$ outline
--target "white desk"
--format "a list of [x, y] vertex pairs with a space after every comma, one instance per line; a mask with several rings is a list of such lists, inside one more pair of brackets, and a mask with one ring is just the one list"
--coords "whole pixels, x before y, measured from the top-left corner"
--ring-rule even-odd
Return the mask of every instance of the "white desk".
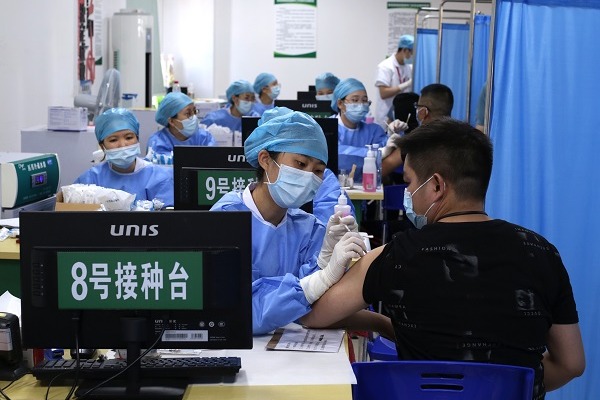
[[374, 192], [367, 192], [360, 188], [356, 187], [353, 189], [345, 189], [347, 196], [352, 200], [372, 200], [381, 201], [384, 197], [383, 188], [379, 188]]
[[[254, 400], [308, 399], [351, 400], [351, 384], [356, 382], [344, 346], [336, 353], [318, 353], [287, 351], [268, 351], [264, 348], [271, 336], [254, 337], [254, 345], [252, 350], [204, 350], [202, 356], [241, 356], [242, 367], [234, 383], [189, 385], [184, 396], [185, 400], [213, 399]], [[47, 388], [39, 384], [32, 375], [26, 375], [6, 390], [6, 394], [13, 400], [43, 399]], [[64, 387], [52, 387], [49, 399], [64, 399], [70, 388]]]

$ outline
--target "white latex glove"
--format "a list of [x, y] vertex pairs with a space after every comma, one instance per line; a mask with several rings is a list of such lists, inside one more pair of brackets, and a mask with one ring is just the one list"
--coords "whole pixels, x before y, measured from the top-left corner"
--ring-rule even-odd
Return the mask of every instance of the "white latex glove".
[[339, 281], [350, 264], [352, 259], [362, 257], [366, 252], [366, 246], [363, 239], [359, 233], [355, 232], [347, 232], [335, 246], [329, 262], [325, 268], [301, 279], [300, 284], [309, 303], [311, 304], [320, 298], [331, 286]]
[[341, 213], [334, 213], [329, 219], [327, 224], [326, 231], [322, 246], [318, 258], [318, 265], [322, 268], [326, 267], [330, 260], [334, 247], [344, 235], [346, 232], [358, 232], [358, 226], [355, 219], [352, 215], [341, 217]]
[[389, 130], [391, 134], [397, 134], [400, 132], [406, 131], [409, 127], [407, 123], [402, 121], [398, 119], [397, 119], [388, 124], [388, 132]]
[[397, 141], [398, 139], [402, 137], [402, 135], [395, 133], [393, 133], [393, 134], [389, 136], [385, 146], [382, 150], [382, 159], [384, 159], [388, 156], [397, 148], [398, 148]]
[[398, 85], [402, 93], [405, 90], [409, 88], [412, 88], [412, 82], [413, 84], [412, 78]]

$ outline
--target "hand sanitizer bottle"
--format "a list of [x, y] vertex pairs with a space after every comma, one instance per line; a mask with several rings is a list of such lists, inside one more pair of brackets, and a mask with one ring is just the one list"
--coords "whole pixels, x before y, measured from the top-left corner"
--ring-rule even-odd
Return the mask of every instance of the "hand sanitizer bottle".
[[338, 197], [338, 201], [337, 205], [334, 206], [334, 213], [342, 212], [341, 213], [341, 217], [344, 217], [351, 214], [351, 208], [349, 204], [348, 206], [347, 198], [345, 194], [345, 192], [342, 188], [340, 196]]
[[366, 192], [375, 192], [377, 183], [377, 172], [375, 154], [370, 144], [365, 146], [368, 148], [367, 155], [364, 159], [363, 170], [363, 177], [362, 181], [363, 185], [363, 190]]

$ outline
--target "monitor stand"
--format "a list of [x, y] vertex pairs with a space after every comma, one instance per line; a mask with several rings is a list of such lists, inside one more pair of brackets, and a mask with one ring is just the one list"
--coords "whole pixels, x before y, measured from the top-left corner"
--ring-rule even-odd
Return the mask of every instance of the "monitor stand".
[[[88, 393], [88, 391], [99, 382], [88, 382], [80, 385], [76, 393], [77, 398], [81, 397], [87, 399], [135, 400], [150, 399], [181, 400], [187, 387], [187, 382], [179, 380], [163, 380], [154, 378], [150, 380], [144, 380], [140, 378], [140, 362], [137, 362], [125, 372], [127, 381], [110, 382]], [[141, 354], [141, 343], [146, 340], [147, 319], [139, 316], [134, 318], [122, 318], [121, 323], [123, 338], [127, 345], [127, 365], [131, 365]]]

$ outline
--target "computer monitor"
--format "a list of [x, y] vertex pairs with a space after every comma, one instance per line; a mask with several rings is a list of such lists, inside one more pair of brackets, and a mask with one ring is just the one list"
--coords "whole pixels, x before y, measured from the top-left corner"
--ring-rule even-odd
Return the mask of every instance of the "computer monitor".
[[[257, 181], [256, 169], [245, 161], [244, 147], [175, 146], [173, 161], [174, 174], [174, 209], [179, 210], [208, 210], [224, 195], [231, 190], [243, 191], [248, 184]], [[312, 200], [299, 208], [309, 213], [313, 213], [313, 205]]]
[[302, 101], [312, 101], [316, 100], [316, 96], [317, 92], [315, 91], [297, 91], [297, 100]]
[[[338, 118], [322, 118], [316, 117], [315, 120], [320, 126], [324, 132], [328, 148], [328, 159], [327, 166], [337, 177], [338, 173]], [[259, 117], [242, 117], [242, 141], [244, 142], [252, 132], [256, 128], [258, 124]]]
[[175, 146], [173, 152], [174, 186], [174, 207], [178, 210], [208, 210], [225, 194], [233, 190], [242, 190], [249, 184], [256, 181], [256, 169], [246, 162], [243, 147], [184, 146]]
[[308, 100], [275, 100], [274, 105], [276, 106], [289, 108], [295, 111], [301, 111], [306, 113], [314, 117], [322, 117], [326, 118], [336, 113], [332, 110], [330, 101], [325, 101], [317, 100], [313, 97], [312, 99]]
[[21, 317], [23, 347], [29, 348], [77, 348], [127, 348], [128, 361], [143, 348], [167, 348], [252, 349], [251, 290], [251, 212], [173, 211], [169, 212], [24, 212], [20, 213]]

